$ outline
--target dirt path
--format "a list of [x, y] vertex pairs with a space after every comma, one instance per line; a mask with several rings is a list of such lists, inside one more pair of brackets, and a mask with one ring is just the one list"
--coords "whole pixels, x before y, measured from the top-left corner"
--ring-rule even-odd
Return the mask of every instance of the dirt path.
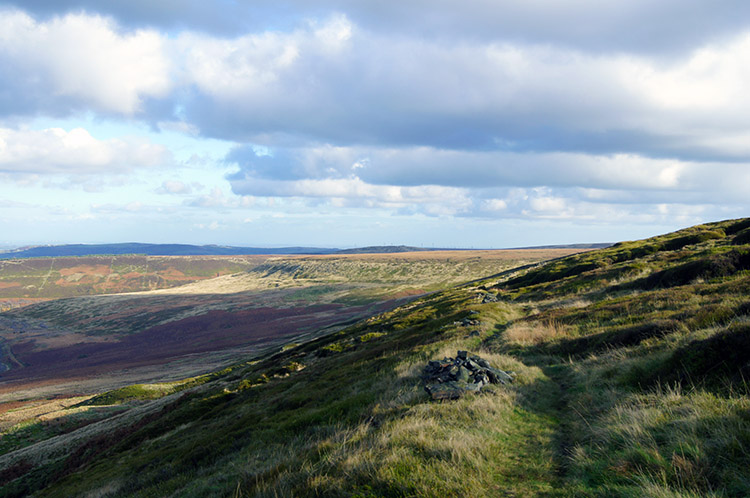
[[37, 295], [39, 295], [45, 286], [51, 275], [54, 267], [55, 260], [54, 257], [51, 261], [50, 267], [47, 273], [44, 277], [40, 286], [37, 292]]
[[19, 361], [14, 355], [11, 347], [0, 337], [0, 372], [4, 372], [13, 368], [23, 368], [24, 364]]
[[574, 410], [570, 404], [569, 388], [571, 384], [569, 369], [563, 365], [554, 365], [544, 369], [546, 375], [557, 385], [559, 392], [552, 405], [557, 423], [557, 427], [555, 435], [555, 441], [557, 449], [556, 453], [556, 472], [561, 484], [567, 476], [570, 468], [570, 460], [574, 444], [571, 423]]

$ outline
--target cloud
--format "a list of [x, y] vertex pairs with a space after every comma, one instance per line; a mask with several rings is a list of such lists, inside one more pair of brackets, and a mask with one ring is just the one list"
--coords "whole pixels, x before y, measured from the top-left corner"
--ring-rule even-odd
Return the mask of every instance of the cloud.
[[184, 182], [175, 180], [168, 181], [164, 181], [161, 186], [157, 189], [157, 193], [164, 194], [168, 194], [187, 195], [192, 193], [192, 187]]
[[176, 42], [183, 57], [183, 79], [196, 89], [186, 100], [185, 117], [207, 136], [272, 145], [308, 143], [389, 147], [421, 146], [457, 150], [555, 151], [606, 154], [633, 154], [689, 160], [750, 161], [745, 130], [750, 124], [750, 102], [744, 90], [750, 83], [750, 74], [742, 63], [750, 51], [750, 34], [742, 33], [711, 45], [701, 45], [669, 61], [645, 55], [621, 53], [605, 54], [539, 44], [466, 41], [450, 43], [405, 37], [393, 38], [365, 30], [345, 17], [335, 16], [317, 25], [309, 24], [286, 33], [269, 32], [226, 40], [186, 33]]
[[140, 167], [152, 167], [167, 164], [171, 161], [171, 156], [164, 146], [137, 139], [117, 139], [99, 140], [91, 136], [86, 129], [76, 128], [69, 131], [59, 128], [36, 130], [0, 128], [0, 172], [25, 175], [32, 174], [98, 175], [124, 173]]
[[208, 174], [224, 174], [228, 165], [237, 169], [225, 178], [231, 184], [202, 195], [188, 177], [163, 182], [156, 192], [184, 196], [183, 205], [215, 212], [246, 209], [256, 196], [279, 203], [279, 212], [292, 206], [322, 211], [371, 209], [382, 213], [447, 217], [571, 220], [595, 224], [597, 219], [653, 221], [662, 217], [699, 216], [748, 206], [746, 186], [750, 184], [750, 70], [745, 62], [750, 56], [750, 6], [737, 2], [721, 3], [738, 15], [721, 15], [722, 9], [694, 0], [603, 2], [532, 0], [527, 3], [468, 0], [459, 8], [447, 1], [382, 2], [329, 0], [314, 2], [223, 2], [221, 8], [201, 2], [30, 1], [17, 9], [0, 10], [0, 72], [15, 75], [0, 82], [0, 172], [40, 182], [34, 175], [120, 172], [167, 163], [171, 158], [164, 147], [133, 139], [99, 140], [80, 129], [29, 130], [22, 124], [33, 116], [105, 116], [169, 132], [176, 154], [181, 145], [173, 137], [183, 133], [194, 142], [212, 137], [237, 143], [218, 166], [212, 156], [198, 153], [180, 164], [208, 186]]
[[[512, 217], [590, 219], [603, 212], [643, 211], [647, 205], [712, 205], [720, 199], [723, 204], [747, 205], [745, 186], [750, 184], [750, 165], [734, 163], [700, 163], [620, 154], [601, 156], [576, 153], [515, 153], [491, 151], [449, 151], [422, 147], [401, 149], [312, 147], [285, 151], [280, 158], [270, 154], [258, 157], [250, 148], [234, 149], [227, 158], [244, 160], [236, 163], [239, 170], [227, 177], [235, 194], [242, 195], [304, 199], [312, 206], [325, 203], [331, 206], [380, 208], [403, 214], [451, 215], [477, 218]], [[263, 158], [267, 167], [259, 169], [254, 162]]]
[[143, 0], [120, 1], [116, 0], [16, 0], [5, 2], [44, 18], [83, 11], [112, 16], [125, 26], [133, 28], [147, 26], [169, 31], [188, 30], [226, 37], [263, 29], [270, 24], [282, 31], [304, 20], [336, 12], [345, 12], [354, 22], [368, 30], [382, 32], [390, 37], [407, 36], [428, 39], [471, 39], [483, 41], [501, 38], [516, 43], [537, 43], [572, 47], [601, 52], [616, 51], [669, 53], [692, 48], [697, 43], [708, 43], [747, 26], [750, 6], [742, 0], [723, 0], [711, 3], [699, 0], [664, 0], [657, 2], [642, 0], [624, 0], [594, 3], [580, 0], [532, 0], [524, 2], [505, 0], [490, 2], [483, 0], [465, 0], [458, 9], [455, 3], [447, 0], [411, 0], [398, 2], [329, 0], [256, 0], [249, 2], [186, 0], [166, 0], [158, 2]]
[[185, 201], [185, 205], [191, 207], [217, 209], [215, 208], [226, 209], [240, 209], [247, 208], [253, 205], [255, 201], [251, 196], [244, 194], [240, 197], [234, 196], [227, 196], [222, 189], [218, 187], [214, 187], [209, 194], [205, 195], [197, 196], [191, 199]]
[[101, 112], [131, 115], [140, 112], [145, 99], [166, 97], [171, 89], [170, 62], [166, 54], [162, 35], [152, 30], [122, 32], [115, 22], [106, 18], [83, 14], [71, 14], [41, 22], [20, 11], [0, 10], [0, 68], [5, 75], [13, 74], [13, 78], [5, 77], [0, 84], [0, 105], [7, 114], [32, 113], [38, 111], [55, 114], [69, 112], [76, 109], [94, 109]]
[[411, 187], [387, 185], [371, 185], [353, 175], [347, 178], [311, 179], [284, 181], [235, 176], [232, 182], [232, 189], [235, 194], [263, 197], [286, 197], [307, 199], [313, 204], [322, 200], [334, 207], [383, 208], [397, 211], [420, 212], [436, 215], [454, 215], [466, 209], [472, 204], [467, 191], [461, 188], [437, 186], [415, 186]]
[[[0, 67], [16, 75], [0, 83], [5, 115], [40, 112], [62, 114], [85, 109], [136, 116], [153, 124], [208, 137], [273, 146], [311, 144], [391, 148], [424, 147], [463, 151], [563, 152], [597, 154], [624, 154], [706, 161], [749, 161], [750, 99], [744, 89], [750, 86], [750, 71], [743, 62], [750, 54], [750, 27], [706, 41], [696, 37], [691, 47], [670, 58], [639, 52], [602, 52], [587, 46], [551, 45], [540, 38], [524, 41], [500, 36], [492, 39], [465, 37], [458, 40], [415, 37], [406, 32], [395, 38], [380, 25], [358, 24], [340, 12], [298, 22], [284, 31], [266, 29], [231, 37], [181, 30], [169, 36], [152, 29], [123, 30], [114, 20], [80, 12], [39, 22], [20, 11], [0, 11]], [[437, 12], [447, 16], [448, 8], [439, 3]]]
[[31, 204], [15, 201], [3, 199], [0, 202], [0, 208], [4, 209], [11, 208], [28, 208], [33, 206]]
[[[526, 152], [451, 150], [428, 147], [412, 147], [394, 148], [314, 146], [306, 148], [283, 149], [277, 154], [259, 156], [249, 147], [238, 147], [227, 155], [226, 161], [237, 165], [240, 171], [228, 177], [230, 182], [246, 180], [250, 178], [282, 181], [303, 180], [346, 179], [354, 175], [369, 184], [407, 186], [432, 185], [477, 188], [519, 186], [531, 187], [544, 185], [566, 187], [576, 186], [588, 188], [654, 190], [692, 188], [694, 175], [687, 174], [701, 165], [670, 159], [656, 159], [630, 154], [601, 155], [561, 152]], [[737, 169], [727, 165], [728, 170]]]
[[194, 225], [194, 227], [203, 230], [208, 230], [212, 231], [219, 230], [224, 230], [228, 228], [227, 225], [221, 223], [216, 220], [214, 220], [207, 224], [200, 223]]

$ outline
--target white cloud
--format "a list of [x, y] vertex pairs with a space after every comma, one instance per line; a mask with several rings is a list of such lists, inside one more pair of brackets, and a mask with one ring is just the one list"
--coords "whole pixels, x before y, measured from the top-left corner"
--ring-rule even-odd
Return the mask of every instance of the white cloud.
[[503, 211], [507, 209], [508, 205], [506, 201], [502, 199], [488, 199], [483, 202], [483, 208], [489, 211], [495, 212], [499, 211]]
[[565, 199], [559, 197], [540, 195], [530, 199], [529, 205], [535, 212], [547, 215], [562, 216], [569, 214], [568, 211]]
[[86, 129], [76, 128], [69, 131], [59, 128], [53, 128], [38, 130], [0, 128], [0, 172], [19, 174], [58, 174], [79, 175], [123, 173], [139, 167], [152, 167], [166, 164], [172, 159], [166, 147], [138, 139], [117, 139], [97, 140]]
[[266, 197], [284, 197], [303, 198], [314, 201], [324, 200], [337, 207], [358, 207], [398, 209], [413, 209], [433, 214], [456, 214], [470, 208], [471, 202], [465, 189], [430, 185], [410, 187], [389, 185], [375, 185], [366, 183], [356, 176], [345, 178], [311, 179], [292, 181], [261, 180], [249, 178], [245, 180], [236, 180], [233, 184], [233, 191], [239, 194]]
[[746, 109], [750, 101], [747, 97], [747, 83], [750, 79], [750, 68], [746, 65], [750, 54], [750, 34], [745, 33], [723, 44], [715, 44], [698, 48], [685, 59], [665, 65], [656, 65], [653, 61], [643, 60], [623, 65], [623, 78], [631, 82], [634, 89], [643, 92], [646, 98], [663, 110], [736, 111], [739, 106]]
[[310, 61], [317, 58], [334, 59], [341, 56], [341, 52], [345, 49], [352, 34], [352, 25], [344, 16], [335, 16], [323, 23], [311, 23], [307, 27], [287, 33], [267, 32], [228, 39], [217, 38], [191, 32], [182, 33], [174, 43], [182, 58], [184, 84], [194, 84], [204, 93], [224, 102], [230, 101], [235, 105], [242, 104], [242, 98], [263, 98], [269, 95], [279, 98], [289, 84], [315, 84], [316, 74], [301, 74], [299, 70], [308, 71]]
[[219, 209], [223, 210], [232, 209], [245, 209], [253, 207], [256, 201], [252, 196], [244, 195], [226, 195], [221, 187], [213, 187], [209, 194], [197, 196], [184, 202], [184, 205], [192, 207], [212, 209]]
[[[70, 14], [40, 23], [21, 11], [0, 11], [0, 67], [4, 68], [6, 82], [3, 86], [11, 84], [19, 85], [13, 90], [25, 93], [24, 98], [33, 98], [54, 108], [60, 106], [53, 101], [60, 100], [103, 111], [130, 115], [140, 111], [143, 98], [165, 98], [171, 89], [170, 69], [171, 63], [165, 52], [165, 38], [154, 30], [139, 30], [127, 33], [120, 32], [118, 26], [110, 19], [84, 14]], [[12, 83], [6, 79], [8, 74], [13, 74]]]
[[194, 225], [194, 227], [203, 230], [215, 231], [218, 230], [223, 230], [227, 228], [227, 225], [223, 224], [216, 220], [214, 220], [209, 223], [205, 224], [206, 223], [199, 223]]
[[170, 194], [188, 194], [192, 193], [192, 189], [190, 185], [184, 183], [184, 182], [176, 180], [170, 180], [168, 181], [164, 181], [161, 186], [157, 189], [157, 193]]

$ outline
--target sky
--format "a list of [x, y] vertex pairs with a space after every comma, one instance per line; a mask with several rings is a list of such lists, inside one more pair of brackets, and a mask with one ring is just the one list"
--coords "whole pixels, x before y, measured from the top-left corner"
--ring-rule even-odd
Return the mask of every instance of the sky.
[[25, 0], [0, 3], [0, 248], [38, 244], [135, 242], [237, 245], [344, 247], [402, 244], [429, 247], [493, 248], [633, 240], [704, 222], [750, 216], [750, 2], [738, 0], [607, 0], [462, 0], [357, 0], [161, 0]]

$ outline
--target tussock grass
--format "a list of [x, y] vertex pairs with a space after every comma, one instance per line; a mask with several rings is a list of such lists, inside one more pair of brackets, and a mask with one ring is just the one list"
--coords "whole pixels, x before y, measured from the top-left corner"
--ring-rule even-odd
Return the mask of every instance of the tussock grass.
[[582, 476], [594, 476], [602, 483], [618, 481], [627, 486], [683, 493], [676, 496], [745, 496], [750, 485], [746, 470], [750, 462], [750, 454], [747, 450], [750, 443], [750, 429], [748, 417], [750, 402], [746, 397], [722, 398], [708, 392], [696, 390], [685, 392], [680, 387], [657, 387], [651, 392], [627, 396], [618, 402], [602, 416], [589, 419], [592, 441], [580, 446], [573, 458], [573, 471]]
[[524, 346], [539, 345], [549, 341], [570, 336], [564, 331], [564, 326], [553, 321], [545, 322], [519, 322], [515, 323], [505, 330], [503, 335], [505, 340], [510, 344]]

